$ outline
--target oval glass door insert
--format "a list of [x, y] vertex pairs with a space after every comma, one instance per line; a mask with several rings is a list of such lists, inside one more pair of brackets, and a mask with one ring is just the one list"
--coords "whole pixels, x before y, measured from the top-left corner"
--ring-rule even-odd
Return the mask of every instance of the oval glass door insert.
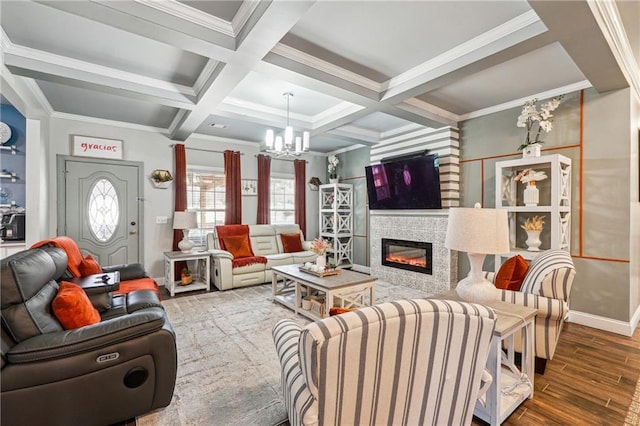
[[96, 182], [90, 192], [88, 209], [89, 223], [91, 231], [95, 238], [101, 242], [106, 242], [113, 237], [116, 230], [119, 218], [119, 205], [118, 196], [112, 183], [107, 179], [103, 178]]

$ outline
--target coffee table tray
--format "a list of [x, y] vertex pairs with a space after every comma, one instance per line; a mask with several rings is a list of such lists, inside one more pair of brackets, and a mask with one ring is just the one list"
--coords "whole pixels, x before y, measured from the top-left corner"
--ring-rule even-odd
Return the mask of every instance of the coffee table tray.
[[302, 266], [299, 267], [300, 271], [314, 275], [320, 277], [324, 277], [328, 276], [337, 275], [341, 273], [341, 269], [336, 269], [326, 270], [323, 272], [317, 272], [307, 268], [306, 268]]

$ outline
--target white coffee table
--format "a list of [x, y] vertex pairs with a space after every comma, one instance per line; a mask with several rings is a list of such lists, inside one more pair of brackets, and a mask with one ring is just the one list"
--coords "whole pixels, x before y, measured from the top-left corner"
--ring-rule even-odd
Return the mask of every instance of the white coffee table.
[[[301, 265], [284, 265], [272, 267], [272, 286], [274, 302], [277, 302], [312, 320], [328, 317], [330, 308], [336, 306], [344, 308], [355, 308], [372, 305], [375, 301], [375, 285], [377, 278], [369, 275], [344, 269], [339, 270], [341, 274], [321, 277], [299, 270]], [[311, 296], [324, 297], [324, 309], [319, 312], [309, 309], [302, 309], [302, 293]]]

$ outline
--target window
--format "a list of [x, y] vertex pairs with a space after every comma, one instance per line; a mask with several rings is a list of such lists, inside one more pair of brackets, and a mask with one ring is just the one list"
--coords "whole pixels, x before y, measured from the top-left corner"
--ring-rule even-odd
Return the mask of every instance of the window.
[[198, 228], [190, 231], [189, 235], [189, 239], [197, 245], [202, 247], [206, 246], [206, 234], [213, 232], [215, 225], [224, 225], [225, 207], [225, 191], [224, 176], [223, 172], [188, 167], [187, 172], [187, 210], [197, 212]]
[[295, 223], [294, 208], [294, 179], [276, 178], [271, 177], [271, 190], [270, 205], [271, 223]]

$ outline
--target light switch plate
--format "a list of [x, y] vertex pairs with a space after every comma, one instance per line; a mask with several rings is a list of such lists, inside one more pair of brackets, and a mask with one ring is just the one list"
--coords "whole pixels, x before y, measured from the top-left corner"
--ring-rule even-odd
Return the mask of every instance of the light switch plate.
[[167, 216], [156, 216], [156, 224], [166, 224], [168, 220]]

